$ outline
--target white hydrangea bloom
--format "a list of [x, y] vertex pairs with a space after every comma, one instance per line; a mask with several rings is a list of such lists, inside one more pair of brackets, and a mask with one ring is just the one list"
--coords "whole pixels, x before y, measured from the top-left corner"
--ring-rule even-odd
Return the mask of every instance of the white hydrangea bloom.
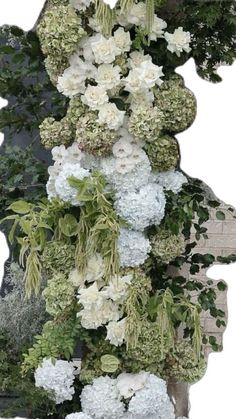
[[57, 89], [60, 92], [64, 95], [71, 98], [75, 95], [81, 93], [79, 94], [84, 93], [85, 89], [85, 82], [86, 78], [84, 74], [83, 73], [79, 74], [76, 68], [71, 66], [71, 67], [66, 68], [62, 75], [58, 77]]
[[176, 54], [179, 58], [180, 56], [183, 51], [187, 52], [187, 53], [191, 51], [191, 49], [189, 45], [191, 41], [191, 36], [190, 32], [187, 32], [183, 31], [183, 27], [179, 27], [179, 28], [175, 30], [173, 34], [166, 32], [165, 33], [165, 38], [168, 43], [167, 49], [173, 53], [177, 53]]
[[173, 419], [175, 418], [174, 409], [173, 405], [168, 397], [166, 385], [165, 381], [152, 374], [147, 377], [144, 387], [136, 392], [136, 393], [132, 398], [129, 403], [128, 412], [132, 414], [131, 418], [132, 417], [139, 418], [144, 418]]
[[83, 389], [81, 395], [81, 403], [83, 412], [91, 416], [95, 419], [123, 419], [125, 412], [125, 405], [121, 402], [118, 390], [116, 386], [116, 380], [112, 379], [108, 376], [95, 378], [92, 385], [86, 385]]
[[165, 189], [167, 190], [171, 190], [172, 192], [176, 193], [180, 192], [181, 189], [183, 184], [188, 182], [187, 178], [180, 171], [170, 170], [171, 171], [163, 172], [157, 172], [155, 175], [156, 182], [160, 185]]
[[111, 64], [102, 64], [98, 67], [97, 72], [97, 74], [95, 80], [100, 86], [107, 90], [112, 89], [120, 85], [120, 72], [121, 70], [119, 66], [114, 66]]
[[163, 38], [164, 33], [164, 29], [168, 28], [167, 27], [167, 23], [163, 20], [155, 15], [152, 27], [152, 31], [150, 35], [149, 34], [150, 40], [155, 41], [158, 39], [156, 38]]
[[128, 274], [130, 275], [120, 276], [115, 276], [110, 279], [108, 285], [103, 288], [102, 293], [108, 298], [119, 304], [123, 303], [127, 293], [127, 289], [132, 280], [132, 274]]
[[51, 150], [53, 159], [56, 163], [61, 165], [65, 163], [71, 163], [75, 164], [80, 162], [85, 154], [79, 149], [79, 146], [77, 142], [76, 142], [66, 149], [64, 145], [58, 146], [56, 146]]
[[88, 85], [88, 86], [85, 91], [84, 95], [81, 96], [81, 101], [85, 104], [89, 106], [92, 110], [98, 110], [104, 104], [109, 100], [106, 90], [101, 86], [96, 86]]
[[75, 164], [65, 163], [62, 167], [60, 172], [58, 176], [56, 177], [55, 182], [55, 188], [57, 196], [61, 199], [66, 202], [70, 202], [72, 205], [77, 206], [81, 205], [77, 198], [78, 191], [74, 188], [69, 185], [68, 178], [73, 176], [78, 179], [82, 179], [90, 175], [89, 171], [81, 167], [80, 163]]
[[151, 246], [149, 241], [142, 232], [121, 228], [118, 240], [118, 251], [120, 259], [120, 263], [122, 267], [133, 267], [141, 265], [144, 263], [151, 249]]
[[122, 195], [115, 201], [114, 206], [118, 215], [125, 220], [126, 220], [131, 228], [138, 231], [143, 231], [147, 227], [154, 224], [159, 225], [164, 216], [166, 200], [164, 195], [163, 188], [158, 185], [154, 184], [149, 184], [144, 186], [137, 192], [132, 192]]
[[69, 0], [69, 1], [71, 5], [72, 6], [76, 9], [80, 11], [85, 11], [87, 7], [89, 7], [92, 1], [93, 0]]
[[107, 125], [109, 129], [118, 130], [122, 125], [124, 120], [125, 112], [126, 111], [120, 111], [116, 106], [114, 103], [106, 103], [99, 107], [98, 118], [99, 123]]
[[99, 170], [103, 173], [107, 180], [113, 187], [116, 193], [122, 194], [128, 191], [135, 191], [145, 185], [148, 184], [151, 172], [151, 166], [148, 158], [145, 152], [140, 148], [138, 152], [137, 148], [132, 154], [126, 158], [116, 159], [112, 157], [106, 158], [101, 159], [100, 166]]
[[92, 417], [91, 416], [81, 412], [79, 413], [74, 413], [67, 415], [65, 419], [92, 419]]
[[127, 373], [121, 373], [117, 378], [117, 387], [119, 391], [120, 395], [126, 399], [131, 398], [136, 392], [136, 391], [140, 390], [145, 386], [146, 382], [149, 377], [150, 373], [142, 371], [141, 372], [137, 374]]
[[120, 55], [120, 51], [117, 47], [116, 45], [113, 37], [106, 39], [103, 35], [99, 34], [91, 38], [91, 47], [95, 58], [95, 62], [98, 64], [107, 63], [112, 63], [117, 55]]
[[60, 404], [67, 400], [71, 400], [75, 392], [73, 385], [74, 379], [74, 368], [70, 362], [62, 360], [58, 360], [53, 363], [51, 359], [44, 358], [41, 366], [37, 368], [34, 375], [35, 377], [35, 383], [36, 387], [41, 387], [48, 391], [53, 391], [54, 393], [56, 404]]
[[128, 23], [135, 24], [133, 25], [141, 26], [145, 25], [146, 11], [146, 5], [144, 2], [140, 2], [138, 3], [134, 3], [128, 12], [127, 19]]
[[125, 328], [126, 318], [123, 319], [115, 322], [116, 321], [109, 322], [107, 326], [106, 325], [107, 333], [106, 340], [108, 340], [112, 345], [116, 346], [120, 346], [124, 343], [125, 337]]
[[121, 55], [122, 54], [125, 52], [129, 52], [131, 47], [132, 42], [130, 37], [130, 33], [129, 31], [125, 31], [124, 28], [119, 27], [114, 33], [114, 41], [117, 48], [119, 49]]
[[124, 138], [119, 139], [114, 145], [112, 150], [113, 152], [114, 157], [119, 158], [125, 158], [131, 155], [132, 154], [133, 148], [132, 144]]

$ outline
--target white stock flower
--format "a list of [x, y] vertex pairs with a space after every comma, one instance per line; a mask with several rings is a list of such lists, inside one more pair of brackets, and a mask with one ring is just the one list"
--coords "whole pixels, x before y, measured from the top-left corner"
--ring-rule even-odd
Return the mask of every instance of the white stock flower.
[[130, 142], [125, 139], [126, 138], [122, 138], [116, 142], [113, 147], [112, 152], [113, 150], [113, 155], [117, 158], [122, 158], [120, 159], [127, 157], [131, 155], [133, 150], [133, 147]]
[[102, 64], [98, 67], [97, 72], [97, 74], [95, 79], [98, 84], [99, 85], [103, 87], [107, 90], [112, 89], [120, 85], [120, 71], [121, 71], [119, 66], [114, 66], [111, 64]]
[[134, 3], [128, 11], [127, 19], [128, 23], [135, 24], [133, 25], [141, 26], [145, 25], [146, 11], [146, 5], [144, 2], [140, 2], [138, 3]]
[[78, 53], [79, 52], [75, 52], [69, 59], [69, 62], [74, 71], [78, 73], [78, 76], [82, 77], [84, 80], [89, 79], [95, 79], [95, 78], [97, 74], [97, 68], [89, 61], [83, 61], [80, 57]]
[[124, 194], [119, 196], [119, 198], [115, 201], [114, 206], [118, 215], [123, 219], [126, 220], [131, 228], [138, 231], [143, 231], [147, 227], [153, 225], [159, 225], [164, 216], [166, 200], [164, 195], [163, 188], [158, 185], [154, 184], [149, 184], [142, 187], [139, 192], [132, 192]]
[[122, 267], [133, 267], [141, 265], [144, 263], [151, 249], [151, 246], [149, 241], [142, 232], [121, 228], [118, 240], [118, 251], [120, 259], [120, 263]]
[[66, 69], [61, 76], [58, 77], [58, 81], [57, 86], [58, 91], [62, 93], [66, 96], [71, 98], [75, 95], [80, 93], [84, 93], [85, 89], [85, 82], [86, 78], [84, 74], [80, 75], [76, 69], [77, 68], [75, 68], [71, 66]]
[[132, 280], [132, 276], [130, 273], [129, 275], [121, 276], [115, 276], [110, 279], [108, 285], [103, 288], [102, 293], [108, 298], [119, 304], [121, 304], [124, 300], [126, 296], [128, 286], [129, 286]]
[[173, 170], [169, 170], [171, 171], [163, 172], [157, 172], [155, 175], [155, 179], [157, 183], [167, 190], [171, 190], [172, 192], [176, 193], [180, 192], [181, 189], [183, 184], [188, 182], [187, 178], [181, 173], [181, 172]]
[[81, 167], [80, 163], [76, 164], [65, 163], [62, 167], [60, 172], [58, 176], [56, 177], [55, 182], [55, 188], [57, 196], [65, 202], [68, 202], [75, 206], [81, 205], [77, 198], [78, 191], [74, 188], [69, 185], [68, 178], [72, 176], [78, 179], [82, 179], [85, 177], [89, 176], [89, 171]]
[[78, 302], [83, 306], [85, 310], [90, 310], [95, 307], [97, 308], [97, 309], [101, 307], [104, 301], [104, 297], [102, 293], [99, 291], [98, 286], [96, 282], [93, 283], [93, 284], [86, 288], [80, 288], [78, 291]]
[[109, 322], [107, 326], [106, 327], [107, 331], [107, 335], [105, 340], [108, 340], [112, 345], [116, 346], [120, 346], [123, 344], [125, 337], [125, 328], [126, 318], [123, 319], [115, 322], [116, 321]]
[[74, 373], [74, 368], [72, 364], [67, 361], [61, 360], [56, 360], [55, 363], [50, 359], [44, 358], [42, 364], [36, 370], [34, 375], [35, 379], [35, 383], [36, 387], [41, 387], [48, 391], [53, 391], [56, 404], [60, 404], [67, 400], [71, 400], [75, 392], [73, 384], [75, 378]]
[[105, 103], [99, 107], [98, 118], [98, 122], [101, 124], [106, 124], [110, 130], [115, 130], [119, 129], [122, 125], [124, 120], [125, 112], [126, 111], [120, 111], [116, 106], [114, 103]]
[[141, 371], [141, 372], [137, 374], [127, 373], [121, 373], [117, 378], [117, 387], [121, 396], [127, 399], [133, 396], [136, 392], [136, 391], [140, 390], [144, 387], [147, 380], [149, 376], [148, 372]]
[[133, 51], [133, 52], [129, 54], [128, 63], [130, 68], [133, 69], [139, 66], [140, 66], [141, 63], [145, 61], [152, 61], [152, 59], [150, 55], [148, 54], [144, 55], [144, 51]]
[[87, 7], [89, 7], [90, 4], [92, 0], [69, 0], [71, 6], [72, 6], [76, 9], [80, 11], [85, 11]]
[[159, 87], [162, 83], [161, 77], [165, 75], [163, 74], [162, 70], [162, 67], [158, 66], [154, 64], [149, 60], [145, 60], [147, 61], [143, 61], [137, 69], [137, 73], [139, 78], [142, 83], [142, 87], [148, 89], [149, 89], [155, 86], [155, 84], [159, 85]]
[[168, 28], [167, 27], [167, 23], [163, 20], [159, 18], [155, 15], [152, 27], [152, 31], [150, 35], [149, 34], [150, 40], [155, 41], [158, 39], [156, 38], [163, 38], [164, 33], [164, 29]]
[[98, 34], [100, 35], [95, 35], [91, 41], [91, 47], [95, 58], [95, 62], [98, 64], [107, 63], [112, 63], [115, 59], [116, 56], [120, 54], [120, 50], [118, 49], [116, 45], [113, 37], [111, 37], [107, 39], [102, 35]]
[[176, 54], [179, 58], [183, 51], [187, 52], [187, 53], [191, 51], [191, 49], [189, 45], [191, 41], [191, 36], [190, 32], [187, 32], [183, 31], [183, 27], [179, 27], [179, 28], [175, 30], [173, 34], [166, 32], [165, 33], [165, 38], [168, 43], [167, 49], [171, 52]]
[[130, 37], [130, 33], [129, 31], [125, 31], [124, 28], [119, 27], [116, 31], [115, 31], [113, 36], [116, 47], [119, 49], [121, 55], [122, 54], [125, 52], [129, 52], [131, 47], [132, 42]]
[[95, 86], [89, 85], [86, 89], [84, 95], [81, 96], [81, 101], [85, 104], [89, 106], [92, 110], [96, 110], [98, 109], [109, 100], [108, 96], [105, 89], [103, 87], [99, 86]]

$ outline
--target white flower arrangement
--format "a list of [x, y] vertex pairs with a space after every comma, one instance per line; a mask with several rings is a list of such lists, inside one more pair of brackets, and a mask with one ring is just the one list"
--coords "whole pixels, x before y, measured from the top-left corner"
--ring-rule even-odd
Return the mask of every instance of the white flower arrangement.
[[120, 195], [118, 199], [115, 201], [114, 206], [117, 212], [128, 224], [132, 229], [139, 231], [143, 231], [147, 227], [154, 224], [159, 225], [164, 216], [166, 199], [162, 188], [155, 184], [149, 184], [144, 186], [137, 192], [131, 192], [124, 194]]
[[187, 52], [187, 53], [191, 51], [190, 43], [191, 41], [191, 36], [190, 32], [185, 32], [182, 27], [178, 27], [173, 33], [173, 34], [166, 32], [165, 33], [165, 38], [168, 43], [167, 49], [171, 52], [174, 53], [179, 57], [183, 51]]
[[187, 176], [184, 176], [182, 172], [173, 170], [170, 170], [170, 171], [158, 173], [155, 174], [155, 178], [156, 182], [166, 190], [169, 190], [175, 193], [179, 193], [182, 188], [183, 184], [187, 183], [188, 181], [186, 177]]
[[[168, 396], [165, 381], [150, 373], [142, 371], [137, 374], [131, 374], [123, 373], [116, 378], [118, 379], [112, 379], [107, 376], [94, 379], [93, 384], [85, 386], [81, 394], [81, 403], [83, 412], [95, 419], [141, 419], [145, 418], [152, 419], [175, 419], [174, 408]], [[124, 398], [126, 403], [123, 402]]]
[[151, 246], [149, 241], [142, 232], [121, 228], [118, 240], [118, 251], [120, 259], [120, 263], [122, 267], [134, 267], [142, 265], [145, 261], [151, 249]]
[[57, 360], [54, 362], [50, 359], [45, 359], [44, 357], [42, 364], [36, 369], [35, 374], [35, 383], [36, 387], [42, 387], [47, 391], [52, 392], [53, 397], [57, 405], [67, 400], [72, 400], [75, 391], [73, 385], [75, 377], [74, 374], [74, 368], [72, 364], [67, 361], [61, 360]]

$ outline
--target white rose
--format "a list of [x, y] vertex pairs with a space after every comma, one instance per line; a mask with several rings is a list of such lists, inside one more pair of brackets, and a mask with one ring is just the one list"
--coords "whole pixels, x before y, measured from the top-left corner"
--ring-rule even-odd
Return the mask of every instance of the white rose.
[[119, 66], [114, 66], [111, 64], [102, 64], [98, 67], [97, 74], [96, 79], [95, 79], [98, 84], [106, 89], [112, 89], [116, 87], [120, 84], [120, 71], [121, 71]]
[[120, 27], [120, 28], [115, 31], [114, 34], [114, 38], [115, 44], [120, 51], [120, 55], [121, 54], [125, 52], [129, 52], [131, 47], [132, 42], [131, 40], [129, 31], [125, 32], [127, 31], [123, 30], [125, 29]]
[[79, 74], [77, 70], [73, 67], [68, 67], [63, 73], [63, 75], [58, 77], [58, 81], [57, 86], [58, 91], [62, 93], [66, 96], [68, 97], [72, 97], [77, 94], [80, 93], [84, 93], [85, 89], [85, 82], [86, 78], [84, 74]]
[[162, 83], [161, 77], [165, 74], [163, 74], [162, 69], [163, 67], [158, 66], [154, 64], [150, 61], [143, 61], [140, 65], [136, 70], [136, 72], [141, 82], [142, 87], [146, 89], [149, 89], [155, 86], [155, 84], [159, 85], [163, 84]]
[[92, 38], [91, 43], [91, 47], [97, 64], [108, 63], [108, 64], [113, 62], [114, 61], [116, 56], [120, 54], [120, 50], [117, 47], [113, 38], [106, 39], [103, 35], [99, 35]]
[[125, 337], [125, 328], [126, 318], [116, 322], [115, 321], [109, 322], [110, 323], [106, 326], [107, 332], [106, 340], [109, 340], [110, 343], [115, 346], [119, 346], [123, 344]]
[[88, 79], [94, 79], [96, 76], [97, 72], [97, 68], [89, 61], [84, 61], [80, 58], [79, 53], [79, 51], [78, 51], [69, 58], [69, 62], [72, 67], [73, 67], [74, 71], [78, 73], [78, 77], [79, 76], [85, 80]]
[[83, 55], [84, 59], [88, 62], [93, 62], [95, 61], [93, 52], [91, 46], [91, 44], [92, 40], [96, 37], [83, 37], [81, 41], [79, 43], [79, 48], [77, 52], [79, 55]]
[[143, 84], [141, 79], [140, 79], [138, 70], [135, 68], [130, 71], [128, 75], [124, 80], [125, 85], [124, 88], [127, 91], [131, 93], [135, 93], [139, 92], [143, 90]]
[[89, 106], [92, 110], [94, 110], [98, 109], [107, 102], [108, 102], [109, 99], [105, 89], [103, 87], [99, 86], [93, 86], [89, 85], [86, 89], [84, 95], [81, 96], [81, 101], [85, 104]]
[[191, 36], [190, 32], [185, 32], [182, 27], [179, 27], [179, 28], [175, 30], [173, 34], [166, 32], [165, 34], [165, 38], [168, 43], [167, 49], [173, 53], [177, 53], [176, 54], [179, 58], [182, 51], [188, 52], [187, 53], [191, 51], [191, 49], [189, 45], [191, 41]]
[[126, 111], [120, 111], [116, 106], [114, 103], [107, 103], [99, 107], [98, 119], [99, 123], [108, 125], [109, 129], [112, 129], [116, 130], [122, 126], [124, 118], [125, 112]]
[[99, 308], [103, 305], [104, 299], [104, 298], [103, 294], [99, 291], [98, 286], [96, 282], [95, 282], [90, 286], [86, 288], [80, 288], [78, 292], [78, 300], [80, 304], [82, 304], [85, 310], [90, 310], [95, 307], [98, 309]]
[[151, 61], [152, 59], [150, 55], [148, 54], [144, 55], [144, 51], [134, 51], [129, 55], [128, 62], [129, 66], [132, 70], [133, 69], [137, 67], [141, 65], [140, 64], [144, 61]]

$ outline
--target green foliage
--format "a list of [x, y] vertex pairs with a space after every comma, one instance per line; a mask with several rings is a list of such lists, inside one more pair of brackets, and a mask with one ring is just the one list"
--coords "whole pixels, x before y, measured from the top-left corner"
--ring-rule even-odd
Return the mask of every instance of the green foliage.
[[76, 262], [78, 271], [83, 272], [86, 267], [88, 259], [96, 253], [100, 253], [104, 259], [105, 267], [105, 276], [106, 278], [119, 272], [119, 263], [117, 249], [117, 240], [121, 221], [113, 208], [110, 194], [104, 192], [106, 182], [104, 177], [98, 172], [94, 171], [91, 176], [80, 180], [73, 177], [69, 179], [69, 184], [78, 190], [77, 199], [84, 204], [81, 208], [80, 217], [78, 225], [78, 231], [76, 255]]
[[32, 147], [30, 146], [24, 149], [17, 146], [11, 146], [7, 145], [2, 147], [0, 157], [0, 218], [3, 218], [6, 214], [6, 208], [17, 199], [23, 199], [30, 202], [35, 202], [42, 198], [46, 195], [45, 185], [47, 178], [46, 168], [45, 164], [36, 158], [33, 154]]
[[42, 53], [37, 35], [33, 31], [25, 32], [14, 26], [2, 26], [0, 30], [0, 96], [9, 101], [8, 105], [0, 110], [0, 130], [5, 130], [7, 127], [7, 137], [11, 137], [17, 132], [23, 131], [36, 132], [39, 125], [51, 111], [56, 119], [60, 119], [63, 117], [66, 104], [66, 100], [51, 83], [44, 66]]

